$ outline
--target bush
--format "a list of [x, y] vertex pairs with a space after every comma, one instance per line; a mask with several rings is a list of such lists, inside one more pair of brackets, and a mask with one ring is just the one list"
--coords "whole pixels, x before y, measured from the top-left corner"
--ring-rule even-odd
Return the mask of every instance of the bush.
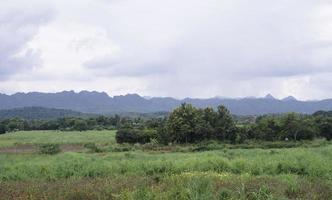
[[152, 140], [150, 139], [156, 139], [157, 137], [157, 131], [153, 130], [147, 130], [129, 129], [120, 129], [116, 134], [116, 139], [117, 143], [129, 143], [133, 144], [135, 143], [139, 143], [143, 144], [148, 143]]
[[53, 155], [59, 153], [61, 151], [60, 146], [59, 144], [43, 144], [39, 146], [39, 152], [42, 154], [46, 154]]
[[2, 124], [0, 124], [0, 134], [5, 134], [6, 132], [5, 126]]
[[89, 151], [93, 152], [98, 153], [102, 152], [102, 148], [101, 150], [95, 143], [88, 143], [83, 146], [89, 150]]

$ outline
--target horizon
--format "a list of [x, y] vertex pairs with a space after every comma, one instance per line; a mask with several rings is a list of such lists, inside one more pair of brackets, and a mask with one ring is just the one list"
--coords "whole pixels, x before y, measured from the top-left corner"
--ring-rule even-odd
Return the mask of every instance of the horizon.
[[174, 97], [170, 96], [148, 96], [137, 93], [132, 93], [116, 94], [112, 95], [104, 91], [88, 90], [82, 90], [78, 91], [72, 90], [61, 90], [63, 91], [49, 92], [32, 91], [26, 92], [22, 92], [6, 93], [0, 92], [0, 94], [4, 95], [11, 96], [19, 94], [29, 94], [34, 93], [51, 94], [55, 94], [67, 92], [72, 92], [76, 94], [79, 94], [83, 92], [94, 93], [94, 92], [102, 94], [104, 93], [111, 98], [117, 97], [120, 96], [137, 95], [143, 98], [148, 100], [152, 98], [172, 98], [178, 100], [185, 100], [186, 98], [195, 99], [203, 99], [201, 100], [207, 99], [211, 99], [215, 98], [222, 99], [252, 99], [250, 98], [257, 99], [263, 99], [272, 98], [276, 100], [284, 100], [288, 98], [294, 98], [294, 100], [299, 101], [320, 101], [325, 100], [332, 99], [332, 98], [316, 99], [310, 99], [306, 100], [300, 99], [292, 95], [288, 96], [281, 97], [277, 97], [270, 93], [265, 94], [267, 95], [259, 96], [251, 96], [235, 97], [219, 96], [217, 95], [209, 97], [194, 97], [188, 96], [181, 98]]
[[46, 2], [42, 0], [25, 0], [0, 1], [0, 93], [12, 94], [18, 92], [39, 91], [53, 93], [58, 91], [73, 90], [104, 91], [108, 94], [116, 95], [134, 93], [150, 96], [172, 97], [179, 99], [187, 97], [206, 98], [217, 96], [232, 98], [240, 98], [252, 96], [260, 97], [270, 93], [279, 99], [290, 95], [302, 100], [323, 99], [331, 98], [330, 93], [332, 89], [332, 2], [327, 0], [289, 1], [267, 2], [263, 0], [254, 0], [249, 3], [245, 0], [226, 1], [174, 0], [165, 1], [157, 0], [97, 1], [85, 0], [79, 1], [51, 0]]

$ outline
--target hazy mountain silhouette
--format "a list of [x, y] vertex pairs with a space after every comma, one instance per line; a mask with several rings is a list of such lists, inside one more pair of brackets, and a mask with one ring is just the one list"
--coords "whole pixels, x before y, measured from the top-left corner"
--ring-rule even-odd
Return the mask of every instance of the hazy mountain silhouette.
[[80, 112], [91, 113], [106, 114], [124, 112], [135, 112], [144, 113], [164, 111], [170, 111], [182, 103], [190, 103], [198, 107], [208, 107], [206, 106], [216, 107], [221, 104], [229, 108], [233, 114], [241, 115], [245, 115], [292, 112], [307, 113], [313, 113], [319, 110], [332, 110], [332, 99], [329, 99], [317, 101], [301, 101], [297, 100], [293, 97], [288, 97], [281, 100], [275, 98], [271, 95], [261, 98], [244, 98], [240, 99], [222, 98], [217, 97], [207, 99], [187, 98], [180, 100], [168, 97], [157, 97], [145, 98], [136, 94], [132, 94], [110, 97], [106, 93], [82, 91], [83, 92], [76, 93], [72, 91], [63, 91], [65, 92], [53, 93], [41, 93], [37, 92], [25, 93], [18, 93], [11, 95], [0, 94], [0, 109], [8, 109], [26, 107], [39, 107], [63, 109], [67, 109]]
[[289, 96], [284, 98], [283, 97], [282, 101], [297, 101], [297, 99], [296, 98], [292, 96]]

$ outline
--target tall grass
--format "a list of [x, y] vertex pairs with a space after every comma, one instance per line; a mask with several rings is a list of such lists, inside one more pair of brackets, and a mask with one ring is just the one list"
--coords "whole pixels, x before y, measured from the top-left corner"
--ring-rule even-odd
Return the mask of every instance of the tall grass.
[[219, 173], [226, 172], [234, 174], [238, 174], [265, 175], [292, 174], [304, 176], [315, 177], [332, 180], [332, 146], [318, 148], [300, 148], [273, 150], [252, 149], [246, 150], [238, 149], [214, 151], [194, 153], [163, 153], [159, 154], [136, 151], [132, 152], [107, 153], [97, 154], [73, 153], [65, 153], [52, 156], [31, 154], [23, 155], [0, 154], [0, 180], [4, 181], [13, 180], [44, 179], [54, 180], [62, 178], [79, 177], [101, 177], [121, 175], [125, 174], [134, 175], [177, 174], [184, 172], [215, 172]]
[[221, 174], [208, 172], [209, 173], [188, 172], [174, 175], [158, 177], [126, 176], [121, 176], [110, 178], [99, 178], [67, 179], [55, 181], [42, 181], [10, 182], [0, 183], [0, 199], [77, 199], [92, 200], [96, 199], [103, 200], [109, 199], [130, 200], [166, 200], [170, 199], [185, 200], [227, 200], [232, 199], [236, 200], [241, 199], [251, 200], [290, 199], [308, 199], [312, 200], [316, 199], [324, 200], [329, 199], [332, 195], [331, 184], [319, 180], [289, 175], [275, 176], [264, 176], [236, 175], [225, 173]]

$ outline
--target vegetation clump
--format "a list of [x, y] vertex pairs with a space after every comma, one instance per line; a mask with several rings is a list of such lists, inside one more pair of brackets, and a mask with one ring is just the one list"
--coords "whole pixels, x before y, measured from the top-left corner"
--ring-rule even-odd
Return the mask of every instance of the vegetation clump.
[[84, 147], [88, 149], [90, 152], [99, 153], [103, 151], [103, 150], [98, 147], [95, 143], [92, 142], [84, 144]]
[[128, 143], [132, 144], [137, 143], [143, 144], [148, 143], [153, 139], [157, 137], [157, 131], [153, 130], [148, 130], [130, 129], [120, 129], [116, 134], [116, 141], [121, 144], [124, 143]]
[[5, 127], [1, 122], [0, 125], [0, 134], [5, 134], [6, 132], [6, 128]]
[[41, 144], [39, 147], [39, 151], [42, 155], [43, 154], [53, 155], [61, 152], [60, 145], [58, 144]]
[[[227, 108], [221, 105], [215, 110], [211, 108], [200, 109], [196, 108], [189, 104], [183, 104], [172, 112], [167, 119], [154, 128], [157, 132], [153, 134], [147, 134], [142, 130], [130, 128], [118, 131], [116, 137], [118, 143], [147, 143], [152, 139], [156, 139], [161, 144], [167, 144], [174, 143], [178, 144], [199, 143], [206, 140], [212, 140], [225, 142], [229, 142], [233, 144], [241, 144], [249, 140], [268, 141], [272, 142], [281, 141], [287, 141], [312, 140], [316, 138], [324, 137], [328, 140], [332, 140], [332, 117], [328, 116], [321, 112], [311, 115], [303, 115], [294, 113], [290, 113], [282, 115], [271, 115], [261, 116], [256, 119], [254, 123], [244, 124], [238, 125]], [[204, 146], [195, 149], [201, 151], [210, 147]], [[270, 145], [278, 148], [278, 144], [271, 143]], [[290, 142], [290, 146], [294, 145]]]

